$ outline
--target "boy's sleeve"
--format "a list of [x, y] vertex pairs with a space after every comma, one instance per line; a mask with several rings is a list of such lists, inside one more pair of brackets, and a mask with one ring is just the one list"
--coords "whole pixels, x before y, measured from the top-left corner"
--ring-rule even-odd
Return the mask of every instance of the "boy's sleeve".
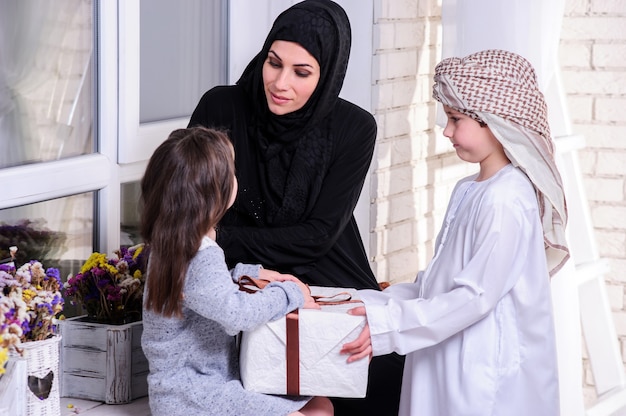
[[[523, 273], [530, 246], [531, 220], [508, 209], [488, 210], [481, 220], [482, 226], [475, 236], [475, 248], [471, 259], [451, 277], [451, 290], [426, 298], [420, 297], [418, 284], [410, 283], [391, 286], [381, 293], [370, 291], [359, 291], [365, 305], [374, 355], [382, 355], [394, 352], [405, 354], [437, 344], [477, 322], [492, 311], [505, 294], [509, 292]], [[439, 260], [445, 262], [461, 261], [456, 257]], [[434, 279], [439, 276], [428, 277]], [[535, 212], [526, 215], [532, 216]]]

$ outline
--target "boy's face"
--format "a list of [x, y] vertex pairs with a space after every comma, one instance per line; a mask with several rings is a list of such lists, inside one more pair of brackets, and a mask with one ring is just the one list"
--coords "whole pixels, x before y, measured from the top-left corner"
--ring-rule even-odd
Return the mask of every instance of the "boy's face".
[[443, 133], [445, 137], [449, 138], [454, 147], [459, 158], [470, 163], [481, 163], [488, 162], [490, 158], [496, 159], [496, 156], [499, 160], [504, 153], [503, 147], [487, 126], [482, 127], [477, 121], [472, 118], [449, 107], [444, 105], [444, 110], [447, 116], [447, 123]]

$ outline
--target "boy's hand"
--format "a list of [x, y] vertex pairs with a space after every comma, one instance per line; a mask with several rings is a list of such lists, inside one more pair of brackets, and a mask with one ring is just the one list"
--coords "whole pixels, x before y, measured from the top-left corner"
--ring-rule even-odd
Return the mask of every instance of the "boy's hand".
[[[346, 354], [350, 355], [346, 362], [350, 363], [367, 357], [372, 358], [372, 350], [369, 324], [366, 322], [365, 326], [357, 338], [352, 342], [344, 344], [340, 352], [342, 354]], [[366, 316], [366, 308], [363, 306], [351, 309], [347, 312], [352, 315], [361, 316]]]

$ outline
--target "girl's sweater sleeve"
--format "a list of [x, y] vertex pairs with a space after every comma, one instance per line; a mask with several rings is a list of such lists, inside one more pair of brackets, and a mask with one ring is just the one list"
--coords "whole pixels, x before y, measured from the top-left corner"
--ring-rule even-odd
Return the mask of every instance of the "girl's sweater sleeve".
[[[275, 320], [285, 315], [289, 312], [303, 306], [304, 299], [299, 287], [294, 282], [272, 282], [262, 290], [252, 294], [240, 291], [238, 285], [233, 282], [233, 276], [225, 264], [223, 252], [220, 247], [214, 246], [200, 251], [192, 261], [188, 269], [184, 292], [184, 306], [196, 313], [221, 324], [227, 333], [234, 335], [241, 331], [250, 330], [270, 321]], [[246, 272], [246, 267], [242, 266], [239, 269], [235, 268], [235, 273]], [[258, 266], [256, 269], [258, 277]]]

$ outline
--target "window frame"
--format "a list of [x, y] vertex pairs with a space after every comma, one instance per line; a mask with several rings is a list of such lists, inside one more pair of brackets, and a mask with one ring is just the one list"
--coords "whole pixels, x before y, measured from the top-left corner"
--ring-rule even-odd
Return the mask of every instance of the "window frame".
[[[110, 1], [94, 0], [94, 111], [93, 115], [94, 141], [94, 153], [53, 161], [29, 164], [0, 169], [0, 183], [4, 183], [0, 209], [10, 208], [86, 192], [96, 192], [94, 219], [94, 250], [111, 252], [120, 246], [121, 184], [141, 179], [149, 157], [171, 131], [188, 125], [189, 116], [159, 122], [139, 123], [139, 32], [140, 0], [124, 0]], [[259, 17], [250, 8], [242, 7], [242, 0], [225, 0], [224, 14], [220, 17], [226, 26], [224, 36], [228, 82], [233, 83], [239, 75], [235, 68], [248, 62], [251, 57], [246, 48], [247, 39], [235, 30], [241, 23]], [[371, 78], [372, 42], [364, 42], [362, 48], [353, 48], [348, 74], [342, 95], [366, 109], [371, 110], [371, 89], [363, 88], [363, 81]], [[352, 38], [372, 39], [373, 0], [357, 5], [352, 4], [347, 0], [340, 0], [354, 23], [356, 14], [359, 18], [352, 30], [360, 35]], [[369, 188], [367, 179], [356, 214], [367, 248], [369, 237]], [[278, 11], [297, 1], [291, 0], [265, 0], [261, 3], [272, 5], [272, 10], [261, 25], [270, 25]], [[350, 76], [351, 71], [360, 73], [358, 77]]]
[[96, 192], [94, 219], [94, 250], [111, 252], [120, 246], [120, 222], [121, 184], [140, 180], [152, 152], [173, 129], [186, 126], [190, 117], [143, 124], [139, 124], [139, 0], [94, 1], [94, 110], [93, 116], [94, 136], [94, 153], [53, 161], [28, 164], [0, 169], [0, 181], [5, 184], [0, 202], [0, 209], [11, 208], [87, 192]]

